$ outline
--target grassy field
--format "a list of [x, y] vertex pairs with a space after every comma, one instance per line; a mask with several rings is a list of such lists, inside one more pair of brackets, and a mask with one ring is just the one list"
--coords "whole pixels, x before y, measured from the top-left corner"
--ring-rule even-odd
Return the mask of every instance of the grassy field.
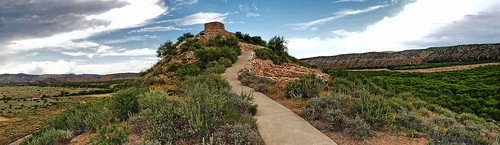
[[37, 98], [38, 98], [45, 95], [50, 97], [57, 96], [61, 95], [61, 93], [65, 94], [66, 91], [69, 94], [73, 94], [85, 91], [103, 90], [104, 89], [96, 88], [83, 88], [61, 87], [51, 87], [29, 86], [2, 86], [4, 87], [0, 87], [0, 98], [20, 99]]
[[[83, 91], [99, 90], [96, 88], [79, 88], [57, 87], [22, 86], [5, 86], [0, 88], [0, 94], [2, 98], [0, 102], [0, 144], [6, 144], [14, 141], [43, 127], [54, 117], [70, 106], [80, 103], [84, 103], [98, 99], [111, 96], [111, 94], [104, 94], [92, 95], [78, 96], [50, 97], [60, 95], [61, 92], [67, 92], [71, 94], [77, 93]], [[42, 98], [43, 94], [47, 96]]]
[[461, 65], [465, 65], [478, 64], [495, 62], [499, 62], [500, 60], [486, 60], [484, 61], [474, 61], [456, 62], [435, 62], [427, 63], [419, 65], [398, 66], [390, 66], [389, 69], [392, 70], [403, 70], [420, 69], [435, 68], [440, 67], [444, 67]]
[[472, 113], [482, 117], [496, 120], [500, 120], [500, 74], [500, 66], [486, 66], [468, 70], [444, 72], [428, 73], [412, 73], [390, 72], [385, 71], [379, 72], [372, 71], [370, 72], [352, 72], [365, 76], [378, 85], [389, 91], [398, 93], [409, 92], [421, 99], [427, 102], [443, 106], [459, 113]]

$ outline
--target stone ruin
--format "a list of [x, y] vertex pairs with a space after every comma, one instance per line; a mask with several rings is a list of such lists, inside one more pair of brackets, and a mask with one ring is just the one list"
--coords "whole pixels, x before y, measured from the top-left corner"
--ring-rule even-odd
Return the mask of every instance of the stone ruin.
[[234, 35], [234, 34], [226, 30], [224, 24], [220, 22], [210, 22], [204, 24], [204, 30], [202, 31], [197, 35], [201, 41], [207, 42], [210, 39], [214, 38], [218, 35], [220, 35], [223, 37], [235, 36]]

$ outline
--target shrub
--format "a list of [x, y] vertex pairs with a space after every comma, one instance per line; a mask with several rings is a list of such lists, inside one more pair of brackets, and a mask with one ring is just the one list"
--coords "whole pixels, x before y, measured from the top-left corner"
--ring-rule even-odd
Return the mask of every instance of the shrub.
[[287, 83], [287, 84], [284, 89], [288, 98], [300, 99], [305, 98], [309, 98], [318, 97], [322, 90], [323, 92], [325, 83], [320, 79], [316, 78], [316, 76], [314, 75], [309, 75], [311, 76], [305, 78], [301, 78], [292, 82]]
[[462, 113], [457, 116], [458, 121], [463, 121], [461, 122], [468, 120], [469, 120], [479, 123], [486, 123], [485, 119], [479, 117], [473, 114], [469, 113]]
[[281, 56], [287, 52], [287, 48], [286, 43], [287, 43], [283, 36], [276, 36], [272, 38], [269, 41], [267, 46], [276, 54], [280, 56]]
[[214, 143], [217, 144], [222, 144], [226, 143], [237, 144], [244, 144], [251, 145], [249, 144], [255, 145], [264, 144], [258, 133], [256, 132], [254, 128], [248, 124], [237, 124], [233, 125], [225, 125], [218, 129], [216, 133], [214, 134], [213, 138], [219, 139]]
[[235, 62], [239, 56], [240, 48], [234, 47], [220, 47], [222, 48], [208, 49], [204, 49], [195, 51], [195, 55], [199, 60], [200, 66], [205, 67], [206, 67], [209, 62], [216, 61], [223, 57], [228, 59], [231, 60], [231, 64]]
[[280, 57], [275, 54], [274, 53], [273, 51], [267, 48], [260, 48], [258, 49], [254, 49], [253, 52], [254, 50], [256, 57], [257, 55], [257, 58], [265, 60], [270, 60], [275, 64], [279, 64], [286, 63], [280, 59]]
[[214, 66], [207, 67], [204, 71], [204, 74], [220, 74], [225, 72], [226, 68], [226, 67], [222, 65], [217, 64]]
[[438, 115], [436, 116], [430, 120], [433, 123], [439, 126], [445, 127], [446, 128], [456, 123], [455, 121], [456, 120], [442, 115]]
[[340, 131], [344, 129], [349, 127], [347, 123], [351, 121], [351, 119], [347, 116], [339, 109], [334, 109], [336, 110], [328, 110], [325, 115], [325, 118], [328, 124], [328, 127], [332, 130], [336, 131]]
[[157, 49], [156, 54], [157, 52], [157, 57], [160, 57], [161, 58], [173, 55], [177, 54], [176, 53], [176, 45], [174, 45], [172, 41], [169, 40], [163, 44]]
[[368, 93], [369, 92], [363, 91], [360, 94], [360, 98], [358, 99], [354, 99], [352, 103], [352, 107], [351, 110], [356, 113], [359, 117], [363, 118], [367, 122], [375, 128], [381, 128], [393, 122], [393, 111], [391, 107], [388, 102], [386, 102], [384, 97], [380, 96], [373, 96]]
[[113, 145], [120, 145], [128, 141], [128, 137], [130, 133], [128, 130], [127, 126], [121, 125], [110, 125], [112, 126], [100, 128], [96, 137], [91, 139], [91, 143], [97, 145], [97, 144], [102, 145], [102, 144]]
[[432, 129], [429, 125], [425, 124], [421, 118], [416, 116], [417, 115], [413, 112], [409, 112], [409, 113], [402, 114], [397, 116], [394, 123], [399, 126], [401, 126], [408, 129], [415, 130], [422, 132], [427, 132]]
[[87, 131], [93, 131], [114, 121], [116, 115], [110, 109], [108, 104], [104, 102], [93, 102], [86, 104], [80, 104], [70, 108], [66, 110], [51, 121], [50, 126], [56, 129], [65, 130], [72, 130], [77, 135]]
[[122, 91], [120, 91], [111, 98], [110, 102], [110, 106], [111, 108], [120, 120], [124, 120], [128, 119], [130, 113], [137, 113], [138, 111], [138, 107], [137, 96], [144, 92], [134, 87], [130, 88]]
[[343, 94], [333, 93], [325, 97], [319, 97], [310, 99], [307, 106], [304, 110], [304, 115], [306, 119], [313, 120], [326, 120], [325, 116], [325, 112], [328, 112], [328, 110], [338, 110], [336, 109], [343, 110], [348, 109], [348, 105], [350, 104], [350, 100], [349, 96]]
[[226, 79], [221, 77], [220, 75], [214, 74], [209, 74], [207, 75], [191, 76], [186, 78], [185, 80], [178, 85], [179, 89], [186, 94], [190, 94], [197, 84], [206, 84], [207, 87], [208, 85], [208, 89], [214, 92], [219, 93], [223, 91], [224, 90], [230, 90], [231, 88], [230, 84], [226, 80]]
[[221, 57], [221, 59], [220, 57], [218, 61], [219, 63], [220, 64], [226, 67], [231, 67], [232, 65], [232, 61], [230, 59], [223, 57]]
[[52, 128], [48, 128], [32, 135], [32, 136], [24, 140], [19, 144], [22, 145], [42, 145], [61, 144], [68, 144], [72, 137], [72, 132], [68, 130], [60, 130]]
[[248, 71], [244, 71], [244, 72], [238, 75], [238, 81], [239, 79], [242, 84], [242, 85], [249, 86], [249, 87], [254, 89], [257, 91], [265, 93], [269, 92], [267, 88], [268, 86], [275, 85], [276, 82], [268, 78], [262, 77], [260, 77]]
[[188, 64], [187, 65], [183, 65], [177, 69], [176, 73], [178, 73], [176, 74], [182, 77], [187, 76], [195, 76], [200, 74], [200, 70], [199, 68], [194, 66], [195, 65]]
[[439, 105], [435, 104], [430, 104], [426, 106], [428, 107], [427, 108], [434, 112], [439, 114], [443, 114], [443, 115], [451, 118], [455, 118], [456, 114], [456, 113], [448, 109], [444, 108]]
[[369, 124], [368, 124], [360, 117], [357, 116], [353, 119], [348, 121], [347, 124], [349, 128], [349, 131], [354, 138], [359, 139], [365, 139], [373, 135], [374, 133]]

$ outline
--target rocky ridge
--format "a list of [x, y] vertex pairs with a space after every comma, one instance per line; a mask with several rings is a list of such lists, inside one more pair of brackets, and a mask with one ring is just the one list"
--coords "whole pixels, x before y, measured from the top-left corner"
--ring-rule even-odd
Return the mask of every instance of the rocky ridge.
[[500, 42], [495, 44], [481, 44], [463, 45], [444, 47], [433, 47], [425, 49], [415, 50], [409, 50], [397, 52], [373, 52], [357, 54], [348, 54], [332, 56], [324, 56], [301, 59], [303, 62], [323, 68], [329, 68], [340, 67], [353, 69], [366, 68], [385, 68], [391, 66], [416, 65], [432, 62], [441, 62], [464, 61], [496, 60], [500, 60]]

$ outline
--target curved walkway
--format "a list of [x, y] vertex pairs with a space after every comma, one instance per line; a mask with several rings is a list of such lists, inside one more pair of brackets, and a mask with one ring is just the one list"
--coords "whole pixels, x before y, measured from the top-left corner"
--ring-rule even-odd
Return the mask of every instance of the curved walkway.
[[231, 67], [226, 69], [226, 71], [221, 75], [228, 80], [232, 87], [233, 92], [239, 93], [243, 91], [252, 93], [254, 96], [254, 101], [258, 106], [258, 110], [256, 115], [258, 130], [265, 144], [270, 145], [335, 145], [337, 144], [328, 137], [311, 125], [301, 117], [297, 115], [287, 108], [271, 99], [259, 92], [258, 92], [251, 88], [242, 85], [238, 79], [237, 74], [247, 63], [250, 59], [251, 51], [243, 51], [242, 54], [238, 58], [237, 62]]

